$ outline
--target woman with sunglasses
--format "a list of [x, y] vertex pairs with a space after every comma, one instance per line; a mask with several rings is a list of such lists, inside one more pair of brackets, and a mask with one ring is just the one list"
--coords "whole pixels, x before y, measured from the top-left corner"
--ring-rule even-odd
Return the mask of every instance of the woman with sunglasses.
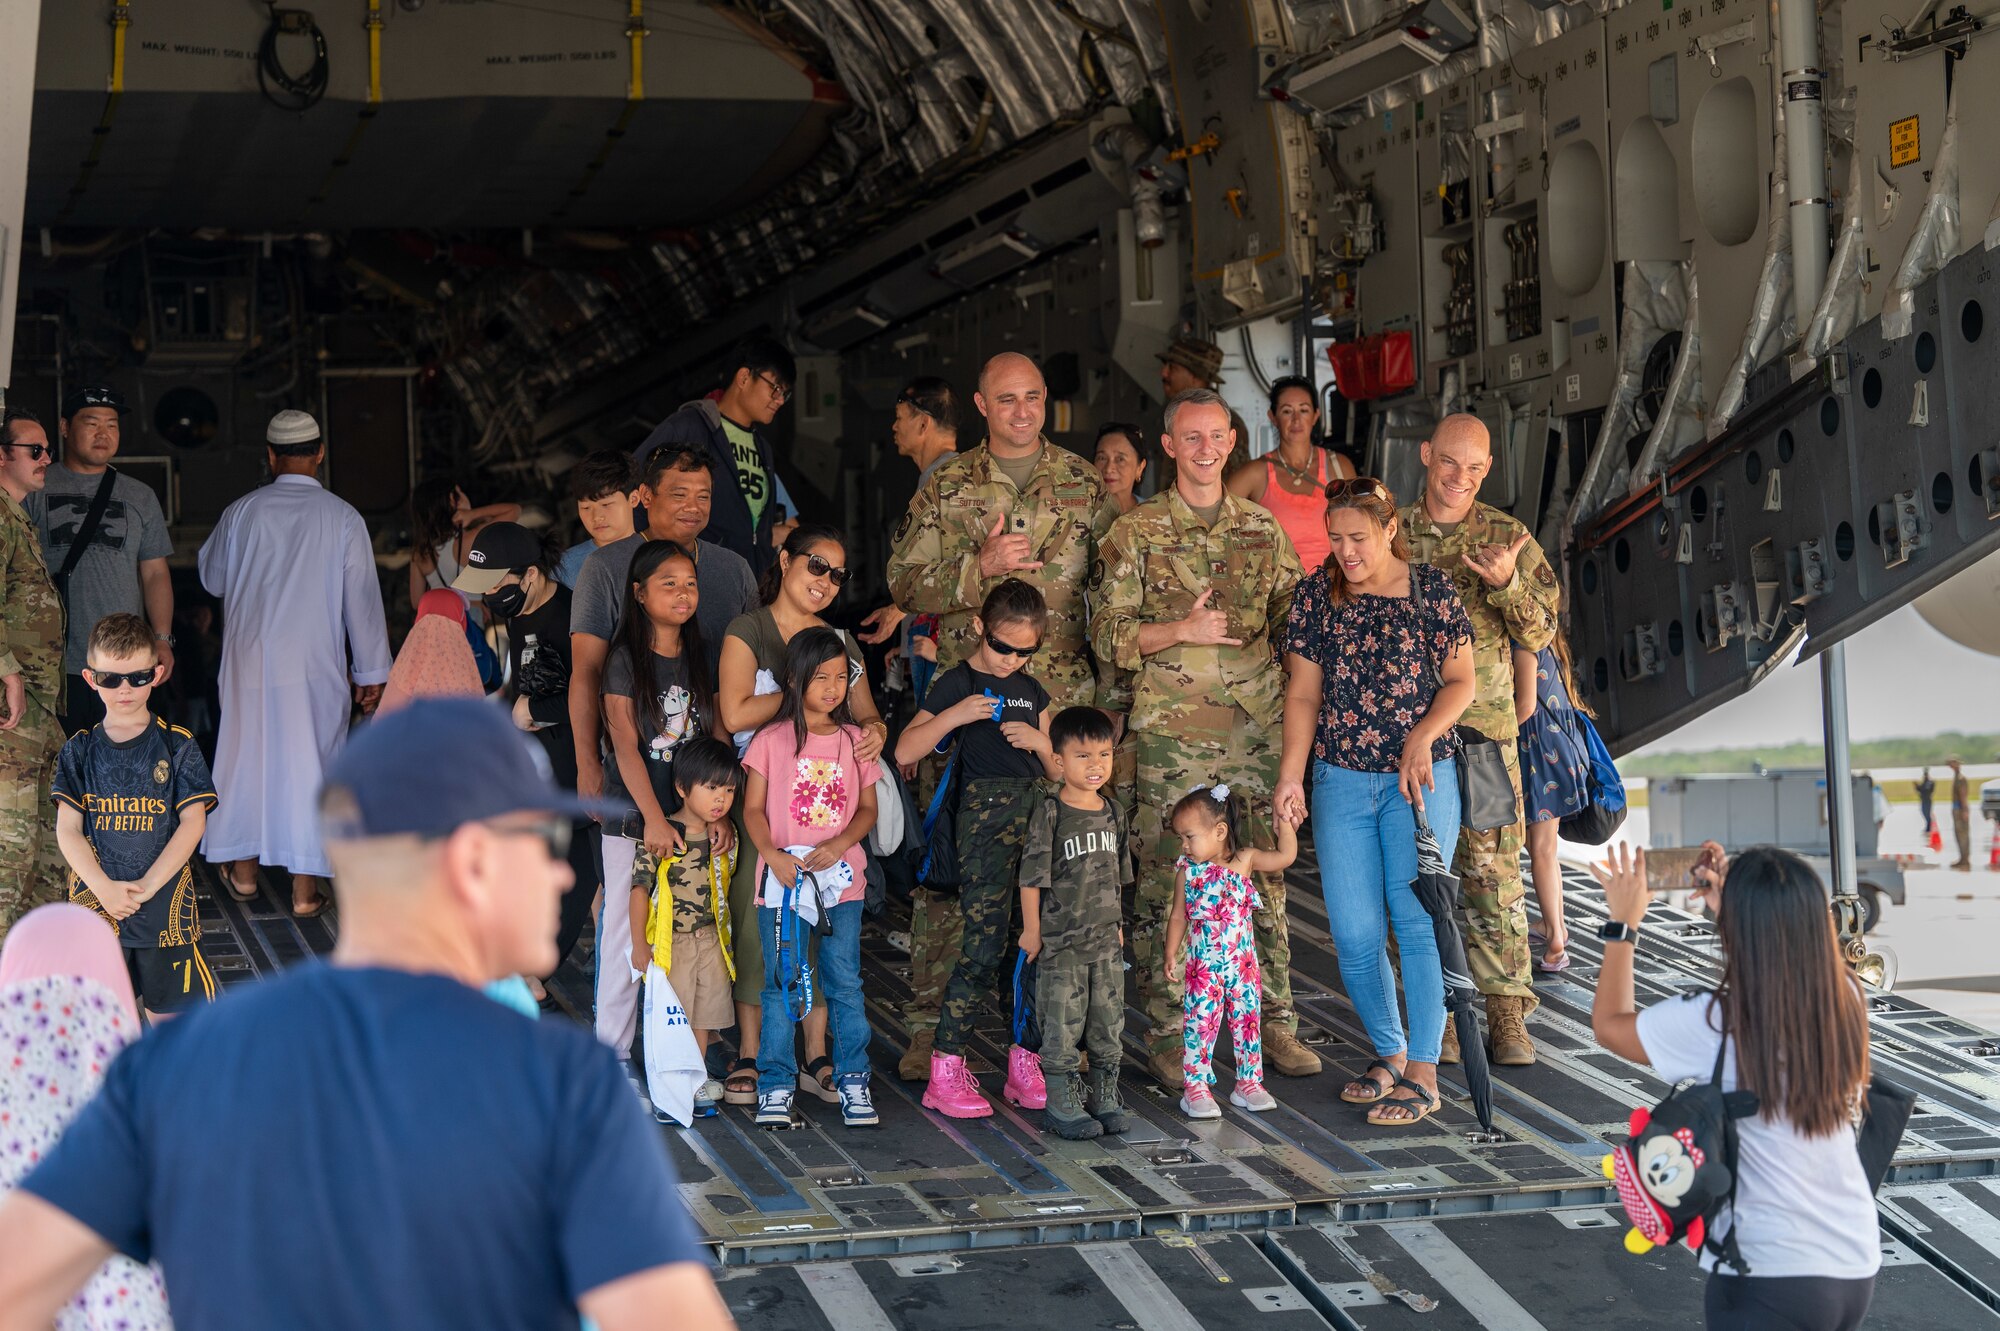
[[[727, 627], [719, 664], [717, 706], [723, 728], [736, 736], [740, 754], [754, 734], [776, 717], [782, 704], [787, 647], [795, 635], [809, 628], [831, 628], [824, 618], [850, 577], [842, 534], [823, 524], [802, 524], [792, 531], [758, 584], [763, 605], [734, 619]], [[733, 935], [737, 942], [735, 998], [742, 1044], [725, 1080], [725, 1102], [742, 1105], [757, 1103], [756, 1076], [763, 966], [755, 897], [755, 856], [740, 856], [730, 895]], [[848, 707], [863, 736], [854, 756], [863, 764], [878, 760], [888, 732], [870, 692], [859, 645], [843, 631], [849, 663]], [[833, 1105], [840, 1101], [827, 1048], [826, 1009], [820, 1004], [803, 1021], [807, 1056], [799, 1087]]]
[[[1417, 874], [1416, 815], [1421, 809], [1442, 846], [1455, 845], [1460, 821], [1454, 725], [1475, 696], [1471, 625], [1447, 573], [1412, 562], [1391, 492], [1373, 477], [1334, 482], [1326, 488], [1328, 561], [1299, 582], [1285, 639], [1287, 682], [1276, 812], [1292, 822], [1306, 815], [1305, 775], [1310, 764], [1312, 827], [1326, 905], [1345, 989], [1368, 1035], [1376, 1057], [1340, 1091], [1343, 1102], [1367, 1106], [1370, 1124], [1415, 1125], [1438, 1108], [1437, 1069], [1446, 1018], [1443, 973], [1431, 918], [1411, 888]], [[1408, 1014], [1407, 1034], [1397, 1012], [1395, 980], [1385, 945], [1391, 927], [1398, 943]]]
[[1232, 493], [1267, 508], [1289, 537], [1307, 571], [1323, 567], [1331, 551], [1326, 532], [1326, 488], [1331, 482], [1356, 476], [1351, 461], [1312, 442], [1321, 414], [1312, 382], [1299, 376], [1286, 376], [1273, 381], [1269, 394], [1269, 418], [1278, 431], [1278, 445], [1272, 452], [1238, 470], [1227, 482]]

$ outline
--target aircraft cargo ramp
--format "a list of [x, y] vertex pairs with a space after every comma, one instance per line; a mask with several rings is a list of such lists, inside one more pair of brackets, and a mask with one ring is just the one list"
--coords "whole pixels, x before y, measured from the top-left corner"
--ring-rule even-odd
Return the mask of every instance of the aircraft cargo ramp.
[[[1303, 1036], [1329, 1064], [1319, 1078], [1270, 1080], [1281, 1107], [1257, 1116], [1224, 1103], [1220, 1122], [1190, 1124], [1142, 1070], [1136, 1023], [1128, 1029], [1125, 1092], [1137, 1124], [1125, 1137], [1070, 1143], [1040, 1132], [1039, 1114], [999, 1104], [992, 1119], [960, 1123], [921, 1108], [921, 1085], [897, 1080], [908, 957], [891, 943], [898, 911], [864, 932], [864, 983], [873, 1023], [879, 1129], [844, 1131], [835, 1109], [803, 1096], [801, 1129], [767, 1133], [740, 1107], [665, 1133], [690, 1211], [715, 1248], [725, 1298], [743, 1328], [854, 1331], [1032, 1326], [1192, 1331], [1196, 1328], [1487, 1328], [1700, 1326], [1702, 1275], [1685, 1248], [1632, 1257], [1620, 1244], [1625, 1221], [1598, 1162], [1632, 1108], [1665, 1093], [1658, 1077], [1596, 1048], [1588, 1027], [1602, 899], [1585, 880], [1571, 879], [1573, 967], [1558, 977], [1538, 977], [1537, 1066], [1495, 1070], [1495, 1135], [1480, 1134], [1453, 1068], [1442, 1069], [1445, 1108], [1416, 1128], [1372, 1127], [1336, 1093], [1369, 1059], [1357, 1019], [1343, 996], [1308, 853], [1292, 879], [1294, 978]], [[1871, 1001], [1875, 1068], [1919, 1093], [1919, 1104], [1880, 1199], [1885, 1259], [1869, 1327], [2000, 1326], [2000, 1038], [1891, 994]], [[327, 921], [292, 921], [279, 883], [249, 908], [212, 893], [204, 947], [226, 983], [328, 947]], [[1694, 917], [1656, 910], [1637, 960], [1641, 1003], [1713, 983], [1713, 935]], [[971, 1055], [994, 1092], [1007, 1038], [996, 1013]], [[574, 1012], [588, 987], [572, 967], [555, 989]], [[1222, 1085], [1232, 1077], [1225, 1050], [1217, 1053]]]

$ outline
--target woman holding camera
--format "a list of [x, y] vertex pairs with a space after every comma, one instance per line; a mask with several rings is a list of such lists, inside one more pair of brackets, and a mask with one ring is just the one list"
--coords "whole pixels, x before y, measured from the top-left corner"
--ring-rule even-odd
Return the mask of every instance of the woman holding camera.
[[1725, 1273], [1706, 1249], [1698, 1260], [1710, 1274], [1704, 1309], [1710, 1331], [1846, 1331], [1859, 1325], [1868, 1308], [1881, 1258], [1875, 1205], [1857, 1148], [1854, 1130], [1869, 1078], [1868, 1022], [1861, 990], [1842, 959], [1823, 885], [1800, 856], [1771, 847], [1754, 847], [1729, 864], [1720, 846], [1709, 841], [1694, 872], [1699, 898], [1714, 912], [1723, 955], [1723, 975], [1714, 993], [1677, 996], [1636, 1009], [1633, 958], [1650, 898], [1643, 853], [1621, 845], [1594, 873], [1605, 889], [1611, 920], [1600, 931], [1605, 954], [1593, 1005], [1593, 1029], [1600, 1046], [1625, 1058], [1652, 1066], [1667, 1082], [1711, 1078], [1725, 1037], [1729, 1056], [1722, 1062], [1722, 1088], [1755, 1092], [1760, 1111], [1739, 1121], [1734, 1204], [1716, 1217], [1714, 1237], [1734, 1236], [1746, 1271]]

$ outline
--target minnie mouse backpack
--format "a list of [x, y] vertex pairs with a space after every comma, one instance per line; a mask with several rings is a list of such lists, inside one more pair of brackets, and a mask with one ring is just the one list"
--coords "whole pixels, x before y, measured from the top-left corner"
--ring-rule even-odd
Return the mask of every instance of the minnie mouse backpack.
[[1602, 1159], [1603, 1175], [1614, 1182], [1632, 1228], [1625, 1235], [1625, 1248], [1638, 1255], [1681, 1239], [1694, 1252], [1709, 1248], [1741, 1274], [1749, 1273], [1737, 1250], [1734, 1229], [1718, 1244], [1709, 1231], [1722, 1205], [1733, 1201], [1735, 1190], [1736, 1120], [1757, 1113], [1759, 1099], [1750, 1091], [1722, 1092], [1721, 1077], [1727, 1042], [1725, 1034], [1710, 1081], [1679, 1085], [1652, 1109], [1636, 1108], [1629, 1119], [1627, 1141]]

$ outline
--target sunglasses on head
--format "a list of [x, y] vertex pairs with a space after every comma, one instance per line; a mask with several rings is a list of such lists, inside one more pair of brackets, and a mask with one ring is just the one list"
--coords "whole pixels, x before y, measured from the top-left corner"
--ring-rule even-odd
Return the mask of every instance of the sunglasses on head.
[[984, 640], [988, 648], [999, 655], [1025, 659], [1033, 657], [1039, 650], [1040, 642], [1023, 647], [1011, 645], [1000, 641], [990, 631], [984, 634]]
[[1351, 478], [1336, 479], [1326, 485], [1325, 496], [1329, 502], [1345, 497], [1377, 497], [1387, 500], [1391, 497], [1387, 487], [1379, 480], [1372, 477], [1359, 476]]
[[39, 444], [4, 443], [3, 447], [23, 449], [27, 452], [31, 460], [39, 460], [46, 456], [52, 456], [51, 450], [47, 445]]
[[843, 587], [852, 575], [851, 569], [834, 565], [820, 555], [815, 554], [807, 557], [805, 562], [808, 571], [812, 576], [829, 578], [836, 587]]
[[91, 680], [99, 687], [105, 689], [115, 689], [128, 685], [134, 688], [142, 688], [152, 685], [158, 666], [144, 670], [126, 673], [119, 673], [91, 670]]

